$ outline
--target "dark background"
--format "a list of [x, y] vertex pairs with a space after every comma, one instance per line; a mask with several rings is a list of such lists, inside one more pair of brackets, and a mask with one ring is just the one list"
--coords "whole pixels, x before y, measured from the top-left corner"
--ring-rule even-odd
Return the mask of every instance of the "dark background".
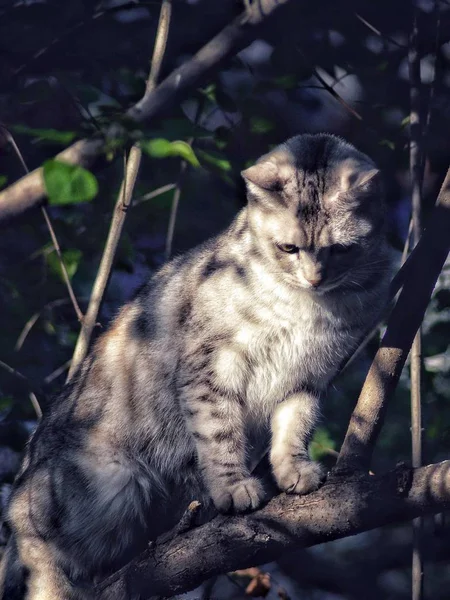
[[[180, 157], [161, 159], [144, 156], [135, 193], [135, 205], [129, 212], [97, 330], [105, 327], [117, 308], [163, 261], [173, 189], [147, 201], [144, 195], [166, 184], [180, 183], [182, 189], [171, 254], [184, 251], [222, 229], [246, 201], [240, 171], [275, 144], [297, 133], [327, 131], [343, 136], [373, 158], [385, 173], [390, 238], [399, 255], [404, 245], [410, 215], [408, 42], [412, 24], [412, 5], [410, 1], [293, 0], [261, 29], [256, 41], [216, 71], [180, 105], [165, 112], [158, 120], [135, 129], [133, 134], [148, 139], [191, 140], [201, 168], [189, 166], [180, 180]], [[13, 136], [30, 170], [38, 166], [69, 144], [54, 141], [61, 132], [77, 139], [103, 129], [143, 95], [159, 14], [160, 2], [94, 2], [87, 0], [0, 1], [0, 119]], [[0, 359], [27, 377], [43, 405], [63, 385], [79, 328], [42, 215], [37, 208], [0, 228]], [[280, 566], [270, 566], [273, 576], [269, 598], [276, 598], [279, 586], [285, 587], [293, 598], [383, 598], [397, 600], [410, 597], [410, 528], [402, 524], [285, 557]], [[424, 223], [449, 163], [450, 101], [450, 3], [423, 0], [418, 7], [422, 83], [421, 116], [425, 129]], [[50, 213], [81, 308], [85, 310], [102, 251], [123, 172], [123, 158], [120, 149], [106, 167], [96, 171], [100, 192], [92, 202], [49, 207]], [[450, 359], [448, 348], [450, 325], [450, 268], [445, 269], [437, 287], [424, 325], [424, 461], [429, 462], [448, 456], [450, 437]], [[175, 0], [162, 77], [183, 63], [244, 8], [238, 0]], [[5, 503], [21, 450], [37, 419], [29, 398], [29, 385], [0, 367], [0, 496]], [[376, 339], [336, 383], [325, 406], [323, 423], [312, 443], [312, 453], [331, 467], [343, 438], [351, 411], [376, 344]], [[406, 368], [378, 445], [373, 468], [377, 473], [410, 456], [409, 376]], [[448, 529], [436, 518], [428, 518], [425, 523], [426, 589], [431, 599], [450, 598], [450, 577], [446, 563], [450, 556]], [[0, 179], [4, 187], [23, 176], [22, 165], [4, 135], [0, 139]], [[244, 597], [245, 580], [223, 578], [216, 583], [212, 596], [223, 599]], [[358, 113], [359, 119], [326, 90], [321, 79]], [[360, 17], [382, 34], [376, 34]]]

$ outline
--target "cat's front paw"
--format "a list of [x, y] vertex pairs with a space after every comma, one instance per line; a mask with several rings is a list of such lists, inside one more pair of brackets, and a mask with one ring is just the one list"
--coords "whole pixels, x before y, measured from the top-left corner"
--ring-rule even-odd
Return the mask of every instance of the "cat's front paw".
[[326, 477], [326, 473], [321, 464], [310, 460], [291, 456], [286, 456], [276, 464], [273, 464], [273, 472], [279, 488], [287, 493], [303, 495], [318, 489]]
[[254, 477], [248, 477], [232, 485], [216, 490], [211, 494], [215, 506], [220, 513], [239, 513], [256, 510], [262, 502], [265, 496], [264, 489], [260, 481]]

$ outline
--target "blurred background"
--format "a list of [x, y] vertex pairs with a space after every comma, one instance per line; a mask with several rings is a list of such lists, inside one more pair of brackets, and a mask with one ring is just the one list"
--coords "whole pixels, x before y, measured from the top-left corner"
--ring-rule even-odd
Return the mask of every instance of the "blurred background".
[[[196, 245], [225, 227], [246, 201], [240, 171], [273, 146], [300, 132], [331, 132], [344, 137], [373, 158], [385, 174], [390, 241], [400, 256], [405, 243], [410, 215], [408, 46], [413, 14], [411, 0], [314, 0], [296, 0], [270, 18], [251, 44], [214, 72], [180, 104], [149, 124], [132, 129], [131, 136], [142, 141], [145, 152], [131, 210], [128, 214], [96, 332], [101, 332], [115, 312], [166, 259]], [[75, 140], [103, 130], [143, 95], [160, 11], [160, 1], [0, 0], [0, 120], [13, 137], [29, 169], [34, 169]], [[25, 441], [37, 422], [29, 390], [34, 390], [42, 407], [64, 384], [79, 327], [42, 214], [38, 208], [0, 227], [0, 503], [4, 507]], [[271, 599], [405, 599], [410, 597], [411, 526], [401, 524], [291, 554], [274, 564], [260, 567], [272, 576], [256, 593]], [[421, 0], [418, 5], [421, 70], [421, 117], [425, 124], [424, 223], [433, 205], [450, 160], [450, 1]], [[111, 148], [102, 169], [95, 170], [100, 192], [91, 202], [50, 205], [49, 211], [79, 305], [84, 312], [100, 260], [123, 173], [123, 150]], [[437, 287], [424, 324], [424, 463], [448, 457], [450, 442], [450, 290], [450, 265], [446, 266]], [[178, 67], [245, 8], [240, 0], [175, 0], [162, 78]], [[324, 419], [310, 446], [313, 456], [332, 468], [354, 404], [377, 344], [376, 337], [335, 383], [324, 406]], [[382, 472], [410, 458], [409, 374], [405, 369], [376, 450], [373, 472]], [[450, 535], [443, 516], [425, 521], [425, 590], [433, 600], [450, 599]], [[222, 576], [185, 598], [214, 598], [218, 600], [245, 598], [248, 583], [255, 580], [255, 572]], [[6, 135], [0, 135], [0, 186], [5, 187], [23, 175], [23, 167]], [[167, 143], [182, 140], [193, 146], [185, 169], [179, 156], [166, 157]], [[168, 223], [178, 187], [179, 203], [173, 235], [168, 237]]]

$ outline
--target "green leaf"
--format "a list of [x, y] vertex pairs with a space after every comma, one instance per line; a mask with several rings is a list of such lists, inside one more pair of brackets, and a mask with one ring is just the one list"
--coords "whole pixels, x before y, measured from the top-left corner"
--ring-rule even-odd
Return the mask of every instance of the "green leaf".
[[145, 153], [154, 158], [180, 157], [195, 167], [199, 167], [200, 164], [191, 146], [186, 142], [179, 140], [171, 142], [169, 140], [162, 138], [158, 138], [150, 140], [145, 140], [141, 142], [142, 149]]
[[267, 119], [260, 117], [250, 117], [250, 129], [252, 133], [261, 134], [268, 133], [274, 129], [275, 125]]
[[[63, 259], [69, 278], [72, 279], [78, 268], [83, 253], [78, 249], [68, 249], [62, 252]], [[60, 261], [55, 251], [46, 256], [47, 263], [51, 271], [63, 281], [64, 281]]]
[[410, 115], [408, 115], [404, 118], [403, 118], [400, 125], [402, 126], [400, 127], [404, 127], [410, 124]]
[[393, 141], [386, 139], [384, 139], [379, 142], [379, 143], [381, 146], [385, 146], [389, 148], [390, 150], [394, 151], [395, 149], [395, 145]]
[[319, 460], [324, 456], [335, 450], [336, 443], [331, 439], [329, 432], [324, 428], [318, 428], [315, 432], [313, 437], [310, 443], [310, 452], [312, 460]]
[[8, 179], [7, 176], [3, 175], [0, 175], [0, 188], [1, 188], [6, 184]]
[[10, 128], [15, 132], [21, 134], [29, 135], [40, 140], [66, 145], [72, 142], [76, 136], [76, 133], [72, 131], [60, 131], [53, 129], [30, 128], [22, 125], [15, 125]]
[[217, 103], [216, 98], [216, 83], [212, 83], [207, 86], [207, 87], [200, 89], [200, 92], [206, 96], [211, 102], [216, 103]]
[[189, 163], [193, 166], [197, 168], [201, 165], [200, 164], [191, 146], [187, 143], [183, 141], [178, 140], [171, 143], [171, 150], [172, 156], [178, 156], [182, 157], [185, 161]]
[[73, 165], [60, 161], [51, 159], [45, 162], [43, 166], [43, 173], [46, 190], [50, 204], [55, 205], [63, 205], [89, 201], [93, 199], [98, 193], [98, 183], [96, 177], [89, 171], [77, 165]]
[[171, 146], [171, 142], [166, 139], [162, 138], [157, 138], [147, 141], [145, 140], [140, 143], [143, 151], [150, 156], [154, 158], [166, 158], [170, 156]]
[[218, 157], [217, 155], [210, 152], [206, 152], [202, 150], [197, 150], [197, 155], [201, 158], [203, 162], [207, 163], [221, 170], [226, 172], [231, 171], [232, 167], [231, 168], [231, 164], [228, 160]]

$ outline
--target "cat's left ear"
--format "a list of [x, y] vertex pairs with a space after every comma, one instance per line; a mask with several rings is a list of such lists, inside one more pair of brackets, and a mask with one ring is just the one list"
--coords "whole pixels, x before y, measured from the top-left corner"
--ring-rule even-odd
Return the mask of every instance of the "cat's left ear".
[[344, 164], [341, 174], [340, 182], [341, 184], [341, 192], [346, 192], [354, 190], [355, 192], [359, 190], [362, 191], [369, 188], [373, 184], [377, 183], [379, 179], [380, 170], [369, 164], [356, 164], [352, 161], [347, 164]]
[[277, 165], [270, 161], [264, 161], [256, 164], [241, 172], [242, 177], [248, 182], [262, 189], [269, 191], [279, 191], [282, 186]]

